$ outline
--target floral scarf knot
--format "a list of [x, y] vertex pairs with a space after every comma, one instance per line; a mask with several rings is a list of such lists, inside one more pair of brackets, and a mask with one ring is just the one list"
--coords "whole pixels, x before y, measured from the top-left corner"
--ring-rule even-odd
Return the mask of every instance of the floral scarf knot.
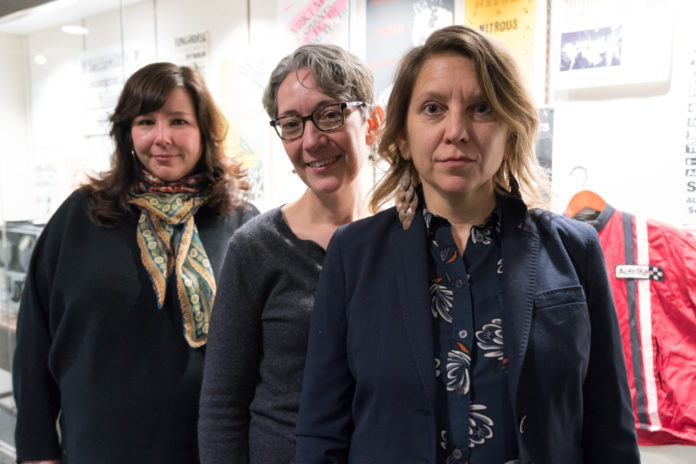
[[210, 317], [216, 290], [214, 274], [194, 221], [194, 215], [207, 199], [203, 186], [203, 175], [191, 176], [175, 182], [165, 182], [144, 171], [144, 178], [129, 194], [129, 202], [142, 210], [137, 225], [137, 240], [143, 265], [153, 285], [157, 300], [158, 310], [163, 308], [168, 278], [174, 272], [176, 279], [177, 298], [182, 312], [185, 339], [191, 347], [200, 347], [206, 343]]

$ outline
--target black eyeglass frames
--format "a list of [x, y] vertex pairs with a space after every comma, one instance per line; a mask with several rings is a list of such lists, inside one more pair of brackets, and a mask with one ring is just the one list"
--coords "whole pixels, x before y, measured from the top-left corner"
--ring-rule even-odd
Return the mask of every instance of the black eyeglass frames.
[[349, 102], [336, 103], [319, 107], [312, 114], [305, 116], [293, 115], [281, 117], [271, 121], [269, 125], [273, 126], [279, 137], [284, 140], [294, 140], [303, 137], [305, 122], [310, 119], [317, 129], [324, 132], [334, 130], [340, 128], [345, 123], [345, 110], [348, 108], [360, 107], [366, 104], [361, 101], [353, 101]]

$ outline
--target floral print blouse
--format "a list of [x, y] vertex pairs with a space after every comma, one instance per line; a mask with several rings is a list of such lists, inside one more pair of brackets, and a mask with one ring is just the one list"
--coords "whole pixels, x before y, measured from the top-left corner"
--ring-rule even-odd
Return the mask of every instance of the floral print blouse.
[[497, 207], [484, 224], [473, 226], [462, 257], [452, 235], [451, 224], [445, 219], [433, 214], [424, 207], [423, 212], [431, 256], [429, 272], [430, 278], [431, 313], [434, 320], [435, 368], [438, 390], [436, 409], [439, 437], [438, 462], [449, 464], [507, 464], [520, 463], [512, 412], [507, 385], [507, 358], [503, 344], [502, 297], [501, 275], [504, 271], [500, 246], [501, 214]]

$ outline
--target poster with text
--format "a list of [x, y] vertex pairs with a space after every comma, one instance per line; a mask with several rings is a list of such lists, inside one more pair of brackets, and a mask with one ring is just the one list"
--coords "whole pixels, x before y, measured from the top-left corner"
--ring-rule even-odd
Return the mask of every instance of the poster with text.
[[665, 81], [669, 78], [672, 43], [672, 0], [552, 0], [553, 22], [551, 52], [552, 86], [557, 89], [581, 88]]
[[280, 0], [278, 4], [278, 14], [279, 34], [273, 40], [277, 41], [279, 47], [285, 48], [287, 54], [299, 46], [311, 43], [321, 43], [334, 44], [349, 49], [349, 0]]
[[81, 53], [80, 60], [82, 68], [83, 90], [82, 100], [83, 116], [82, 131], [84, 136], [102, 135], [109, 134], [109, 117], [116, 105], [125, 81], [130, 74], [142, 64], [141, 59], [142, 54], [139, 44], [127, 44], [123, 49], [119, 46], [114, 46], [95, 49]]
[[269, 119], [260, 103], [266, 81], [264, 57], [251, 49], [236, 51], [237, 58], [222, 61], [220, 70], [222, 86], [217, 101], [228, 122], [228, 130], [225, 142], [225, 153], [239, 161], [246, 172], [246, 180], [249, 184], [248, 199], [257, 206], [265, 200], [265, 170], [268, 163], [266, 150], [264, 150], [264, 139], [269, 136], [270, 126], [259, 124], [259, 121], [265, 121]]
[[510, 52], [517, 61], [529, 85], [534, 82], [535, 55], [534, 57], [535, 44], [537, 5], [537, 0], [467, 0], [465, 4], [465, 18], [466, 24], [490, 35], [499, 40]]
[[176, 62], [178, 65], [187, 66], [197, 70], [205, 79], [210, 52], [210, 43], [208, 30], [196, 33], [188, 34], [174, 37], [175, 46]]
[[685, 150], [684, 154], [685, 164], [684, 168], [685, 180], [684, 179], [686, 201], [684, 215], [683, 224], [692, 227], [696, 226], [696, 48], [693, 48], [688, 59], [688, 79], [685, 122]]
[[390, 93], [396, 68], [401, 57], [414, 46], [422, 45], [426, 39], [434, 30], [453, 24], [453, 0], [367, 0], [366, 9], [366, 43], [367, 47], [366, 58], [375, 78], [376, 100], [379, 104], [385, 107]]

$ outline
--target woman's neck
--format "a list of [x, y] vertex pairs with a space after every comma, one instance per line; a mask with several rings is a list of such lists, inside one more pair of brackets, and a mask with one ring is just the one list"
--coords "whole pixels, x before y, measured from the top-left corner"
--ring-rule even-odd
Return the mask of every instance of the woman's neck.
[[363, 191], [359, 184], [355, 182], [348, 187], [340, 191], [329, 194], [319, 194], [309, 189], [298, 199], [284, 206], [282, 210], [288, 224], [295, 235], [301, 239], [314, 241], [325, 249], [332, 235], [339, 226], [367, 216], [368, 212]]
[[478, 191], [456, 197], [456, 200], [451, 201], [439, 195], [428, 195], [428, 193], [424, 188], [424, 196], [429, 211], [448, 220], [451, 224], [453, 236], [460, 252], [463, 253], [467, 243], [469, 234], [472, 226], [484, 223], [494, 209], [496, 204], [496, 200], [495, 193], [491, 185], [490, 189], [484, 188]]

